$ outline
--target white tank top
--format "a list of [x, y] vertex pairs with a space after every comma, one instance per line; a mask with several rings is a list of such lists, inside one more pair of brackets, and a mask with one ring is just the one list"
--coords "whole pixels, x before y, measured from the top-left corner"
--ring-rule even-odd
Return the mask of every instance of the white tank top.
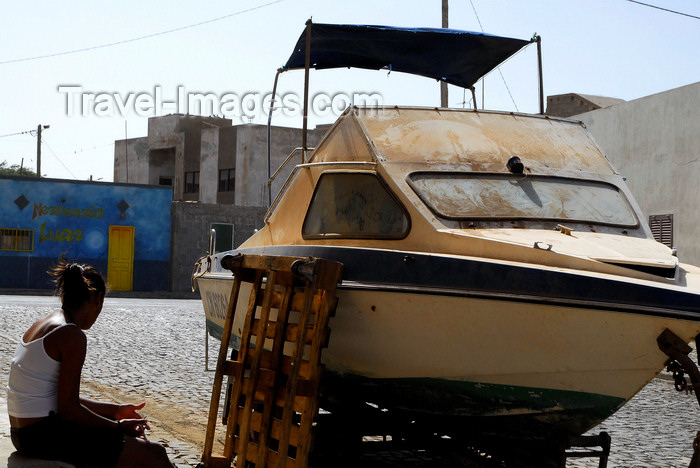
[[43, 337], [25, 344], [22, 337], [17, 346], [12, 362], [8, 380], [7, 393], [7, 399], [8, 415], [19, 418], [32, 418], [48, 416], [51, 411], [57, 412], [58, 382], [60, 363], [49, 356], [44, 347], [44, 338], [62, 327], [57, 327]]

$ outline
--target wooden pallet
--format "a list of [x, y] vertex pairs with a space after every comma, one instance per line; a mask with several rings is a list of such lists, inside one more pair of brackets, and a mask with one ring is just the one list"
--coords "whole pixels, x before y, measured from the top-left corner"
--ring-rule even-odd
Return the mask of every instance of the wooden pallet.
[[[206, 468], [231, 467], [235, 456], [237, 467], [307, 467], [312, 441], [312, 424], [318, 412], [318, 388], [322, 371], [321, 352], [327, 345], [329, 334], [328, 322], [337, 304], [336, 287], [341, 278], [342, 264], [322, 259], [249, 255], [238, 255], [222, 258], [222, 265], [233, 272], [234, 280], [221, 342], [214, 381], [202, 462]], [[228, 345], [231, 335], [242, 283], [251, 284], [239, 351], [236, 358], [227, 359]], [[224, 376], [229, 376], [233, 383], [223, 409], [226, 428], [223, 455], [212, 454], [219, 413], [219, 405]]]

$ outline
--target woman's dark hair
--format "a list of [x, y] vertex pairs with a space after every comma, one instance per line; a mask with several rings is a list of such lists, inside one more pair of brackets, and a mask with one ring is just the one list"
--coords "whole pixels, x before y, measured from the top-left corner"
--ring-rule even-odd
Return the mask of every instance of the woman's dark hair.
[[75, 263], [71, 263], [62, 258], [56, 266], [49, 270], [49, 274], [54, 277], [54, 282], [56, 286], [55, 292], [60, 297], [64, 309], [70, 309], [77, 308], [94, 297], [94, 295], [105, 295], [106, 291], [106, 285], [104, 279], [98, 270], [89, 265], [82, 265]]

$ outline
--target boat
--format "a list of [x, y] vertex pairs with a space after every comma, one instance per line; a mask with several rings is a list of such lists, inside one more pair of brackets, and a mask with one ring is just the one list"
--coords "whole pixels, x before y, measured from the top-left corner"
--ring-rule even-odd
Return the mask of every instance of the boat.
[[[342, 262], [343, 272], [329, 345], [324, 351], [322, 408], [349, 414], [366, 403], [415, 420], [421, 418], [451, 427], [488, 427], [495, 433], [523, 432], [584, 434], [619, 409], [664, 369], [668, 356], [657, 347], [657, 339], [667, 329], [687, 343], [700, 333], [700, 269], [679, 262], [674, 250], [656, 241], [623, 176], [614, 169], [581, 122], [541, 115], [471, 109], [349, 106], [313, 150], [302, 147], [301, 157], [265, 217], [264, 226], [235, 250], [206, 255], [194, 272], [204, 305], [209, 333], [219, 338], [234, 277], [222, 265], [224, 257], [240, 254], [316, 257]], [[467, 87], [529, 42], [461, 31], [308, 24], [285, 68], [289, 69], [352, 66], [413, 72]], [[459, 61], [452, 71], [440, 67], [457, 63], [444, 55], [459, 50]], [[448, 48], [440, 41], [466, 41], [469, 46]]]

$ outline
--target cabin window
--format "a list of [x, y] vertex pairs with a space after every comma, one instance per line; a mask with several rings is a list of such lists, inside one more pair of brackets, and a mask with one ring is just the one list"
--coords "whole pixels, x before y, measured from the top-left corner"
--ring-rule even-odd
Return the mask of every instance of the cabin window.
[[666, 214], [664, 215], [653, 215], [649, 216], [649, 225], [655, 240], [671, 248], [673, 247], [673, 214]]
[[303, 237], [366, 237], [403, 238], [409, 231], [409, 218], [401, 205], [375, 173], [325, 173], [320, 177], [303, 225]]
[[576, 222], [627, 227], [638, 226], [637, 218], [625, 197], [614, 185], [596, 181], [541, 176], [517, 175], [448, 173], [415, 173], [410, 176], [411, 186], [432, 211], [444, 218], [458, 220], [525, 220], [529, 219]]
[[28, 252], [33, 250], [34, 231], [30, 229], [16, 229], [0, 228], [0, 250], [13, 251], [21, 251]]

